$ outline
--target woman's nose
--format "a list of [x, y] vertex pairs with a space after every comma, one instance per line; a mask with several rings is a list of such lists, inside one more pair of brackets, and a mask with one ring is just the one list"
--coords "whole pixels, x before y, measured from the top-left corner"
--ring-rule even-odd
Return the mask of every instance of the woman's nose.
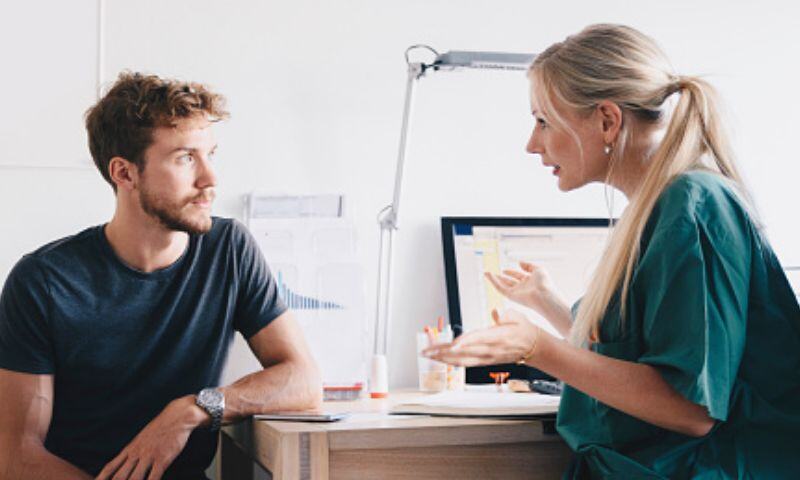
[[526, 147], [526, 151], [531, 154], [542, 154], [542, 147], [538, 141], [538, 137], [536, 134], [535, 129], [531, 134]]

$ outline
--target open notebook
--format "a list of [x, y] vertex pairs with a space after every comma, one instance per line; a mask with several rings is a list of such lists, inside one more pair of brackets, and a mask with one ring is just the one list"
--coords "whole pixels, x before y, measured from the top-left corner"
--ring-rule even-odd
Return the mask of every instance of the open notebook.
[[416, 397], [395, 405], [391, 408], [390, 413], [395, 414], [422, 414], [444, 416], [477, 417], [529, 417], [555, 414], [558, 410], [560, 397], [535, 393], [514, 393], [506, 391], [500, 392], [495, 390], [481, 389], [482, 390], [450, 391]]

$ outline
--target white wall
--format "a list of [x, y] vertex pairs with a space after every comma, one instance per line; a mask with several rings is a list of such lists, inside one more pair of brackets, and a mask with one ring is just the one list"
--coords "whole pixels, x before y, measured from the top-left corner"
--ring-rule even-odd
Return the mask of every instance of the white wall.
[[[219, 193], [215, 214], [241, 218], [241, 197], [252, 190], [295, 193], [342, 192], [348, 196], [361, 241], [360, 254], [368, 279], [374, 279], [377, 256], [377, 212], [390, 201], [405, 81], [404, 48], [415, 43], [427, 43], [439, 49], [535, 52], [593, 22], [622, 22], [639, 28], [659, 40], [680, 73], [705, 75], [720, 88], [732, 114], [735, 145], [774, 244], [783, 260], [800, 265], [800, 233], [795, 212], [800, 169], [793, 137], [800, 128], [795, 81], [800, 73], [800, 6], [787, 2], [676, 1], [670, 2], [572, 2], [407, 0], [399, 3], [364, 0], [269, 2], [116, 0], [106, 5], [104, 76], [110, 81], [124, 68], [206, 82], [228, 96], [232, 119], [219, 129]], [[566, 195], [559, 192], [549, 172], [523, 150], [532, 123], [527, 110], [526, 83], [521, 76], [468, 71], [427, 77], [418, 87], [397, 245], [394, 322], [391, 327], [390, 360], [392, 386], [407, 386], [415, 383], [412, 333], [446, 310], [438, 221], [440, 215], [605, 216], [602, 189], [593, 187]], [[83, 110], [90, 105], [96, 44], [85, 33], [96, 13], [96, 1], [62, 2], [51, 0], [35, 8], [53, 11], [60, 34], [37, 25], [31, 7], [3, 5], [1, 31], [24, 32], [36, 26], [42, 32], [21, 42], [3, 38], [3, 49], [16, 49], [0, 79], [6, 107], [0, 123], [0, 211], [3, 219], [0, 249], [0, 278], [4, 278], [19, 256], [45, 242], [110, 218], [114, 199], [98, 174], [89, 168], [71, 168]], [[241, 343], [234, 352], [226, 378], [234, 378], [256, 365]], [[80, 94], [41, 95], [62, 81], [74, 85]], [[67, 156], [70, 168], [25, 168], [1, 164], [63, 165]], [[42, 114], [24, 115], [32, 109]]]

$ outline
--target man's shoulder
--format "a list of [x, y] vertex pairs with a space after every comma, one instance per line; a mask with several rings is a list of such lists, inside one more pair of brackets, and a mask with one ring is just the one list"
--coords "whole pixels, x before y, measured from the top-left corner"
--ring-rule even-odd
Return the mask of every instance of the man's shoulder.
[[102, 225], [87, 228], [75, 234], [52, 241], [27, 254], [23, 258], [32, 263], [49, 264], [62, 262], [81, 258], [84, 253], [97, 250], [97, 235], [103, 229]]
[[239, 221], [233, 218], [219, 217], [212, 217], [212, 227], [204, 236], [211, 242], [228, 241], [232, 242], [234, 246], [239, 246], [250, 238], [249, 230]]
[[80, 258], [84, 258], [86, 254], [94, 248], [91, 243], [100, 226], [94, 226], [77, 233], [48, 243], [24, 255], [13, 267], [6, 280], [8, 282], [12, 281], [33, 288], [33, 284], [43, 284], [44, 278], [55, 271], [64, 271], [74, 268]]
[[212, 216], [212, 226], [210, 230], [206, 235], [219, 235], [230, 234], [232, 229], [238, 228], [238, 225], [242, 225], [238, 221], [232, 218], [226, 217]]

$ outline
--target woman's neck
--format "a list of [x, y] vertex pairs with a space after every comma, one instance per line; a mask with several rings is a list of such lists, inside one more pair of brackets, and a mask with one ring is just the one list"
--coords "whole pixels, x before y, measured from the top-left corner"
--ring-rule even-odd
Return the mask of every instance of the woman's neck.
[[630, 131], [629, 141], [626, 147], [624, 157], [619, 160], [612, 173], [610, 181], [611, 186], [621, 191], [630, 202], [636, 195], [644, 180], [648, 170], [650, 160], [660, 144], [662, 130], [654, 127], [644, 128], [640, 126]]

